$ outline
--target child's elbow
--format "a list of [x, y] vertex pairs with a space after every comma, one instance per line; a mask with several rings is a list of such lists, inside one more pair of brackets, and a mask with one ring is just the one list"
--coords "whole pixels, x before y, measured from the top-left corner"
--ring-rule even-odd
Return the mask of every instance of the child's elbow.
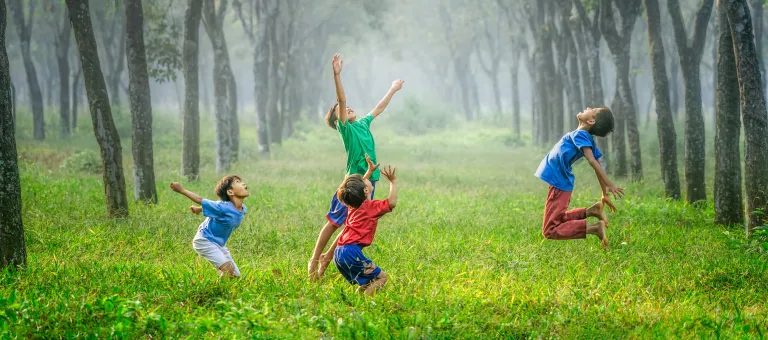
[[397, 201], [395, 200], [390, 200], [388, 201], [389, 209], [392, 210], [396, 207], [397, 203]]

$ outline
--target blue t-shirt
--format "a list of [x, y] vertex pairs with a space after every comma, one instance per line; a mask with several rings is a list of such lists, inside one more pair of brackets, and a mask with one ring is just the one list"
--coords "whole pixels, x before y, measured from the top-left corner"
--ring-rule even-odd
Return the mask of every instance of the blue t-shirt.
[[572, 172], [572, 165], [578, 160], [584, 157], [582, 148], [587, 147], [591, 148], [595, 159], [600, 159], [602, 155], [601, 151], [597, 148], [596, 144], [592, 136], [586, 130], [575, 130], [564, 135], [561, 139], [546, 156], [540, 164], [535, 174], [535, 176], [541, 179], [557, 189], [569, 192], [573, 190], [575, 178]]
[[202, 199], [201, 205], [203, 215], [207, 217], [200, 225], [199, 228], [205, 238], [223, 247], [234, 230], [239, 227], [243, 217], [247, 211], [246, 205], [242, 204], [242, 211], [238, 210], [231, 201], [214, 201]]

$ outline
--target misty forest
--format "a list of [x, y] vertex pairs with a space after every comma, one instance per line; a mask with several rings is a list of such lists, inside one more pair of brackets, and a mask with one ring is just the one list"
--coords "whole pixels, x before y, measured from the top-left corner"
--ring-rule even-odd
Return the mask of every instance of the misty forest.
[[768, 149], [766, 0], [1, 0], [0, 5], [0, 338], [598, 338], [762, 338], [768, 335]]

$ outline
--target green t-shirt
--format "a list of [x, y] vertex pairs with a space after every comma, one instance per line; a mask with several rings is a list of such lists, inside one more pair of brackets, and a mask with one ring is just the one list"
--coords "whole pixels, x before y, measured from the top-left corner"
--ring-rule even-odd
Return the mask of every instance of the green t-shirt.
[[[348, 121], [343, 125], [339, 119], [336, 124], [343, 141], [344, 146], [348, 156], [347, 163], [347, 175], [357, 174], [364, 175], [368, 168], [365, 158], [366, 153], [376, 165], [377, 161], [374, 139], [370, 131], [370, 124], [374, 117], [370, 114], [353, 122]], [[372, 181], [378, 181], [380, 176], [380, 172], [377, 168], [369, 179]]]

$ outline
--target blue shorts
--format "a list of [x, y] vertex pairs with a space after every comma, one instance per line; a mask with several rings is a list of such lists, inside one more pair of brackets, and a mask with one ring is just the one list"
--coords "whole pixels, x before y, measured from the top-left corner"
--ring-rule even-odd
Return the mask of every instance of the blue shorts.
[[350, 244], [337, 247], [334, 254], [334, 263], [339, 271], [347, 281], [351, 284], [365, 285], [378, 276], [383, 271], [369, 259], [365, 257], [360, 246], [355, 244]]
[[[329, 211], [326, 216], [326, 217], [330, 223], [337, 227], [341, 227], [345, 223], [348, 213], [348, 209], [346, 205], [339, 201], [335, 193], [334, 193], [331, 201]], [[373, 188], [372, 197], [375, 192], [376, 181], [371, 181]]]

